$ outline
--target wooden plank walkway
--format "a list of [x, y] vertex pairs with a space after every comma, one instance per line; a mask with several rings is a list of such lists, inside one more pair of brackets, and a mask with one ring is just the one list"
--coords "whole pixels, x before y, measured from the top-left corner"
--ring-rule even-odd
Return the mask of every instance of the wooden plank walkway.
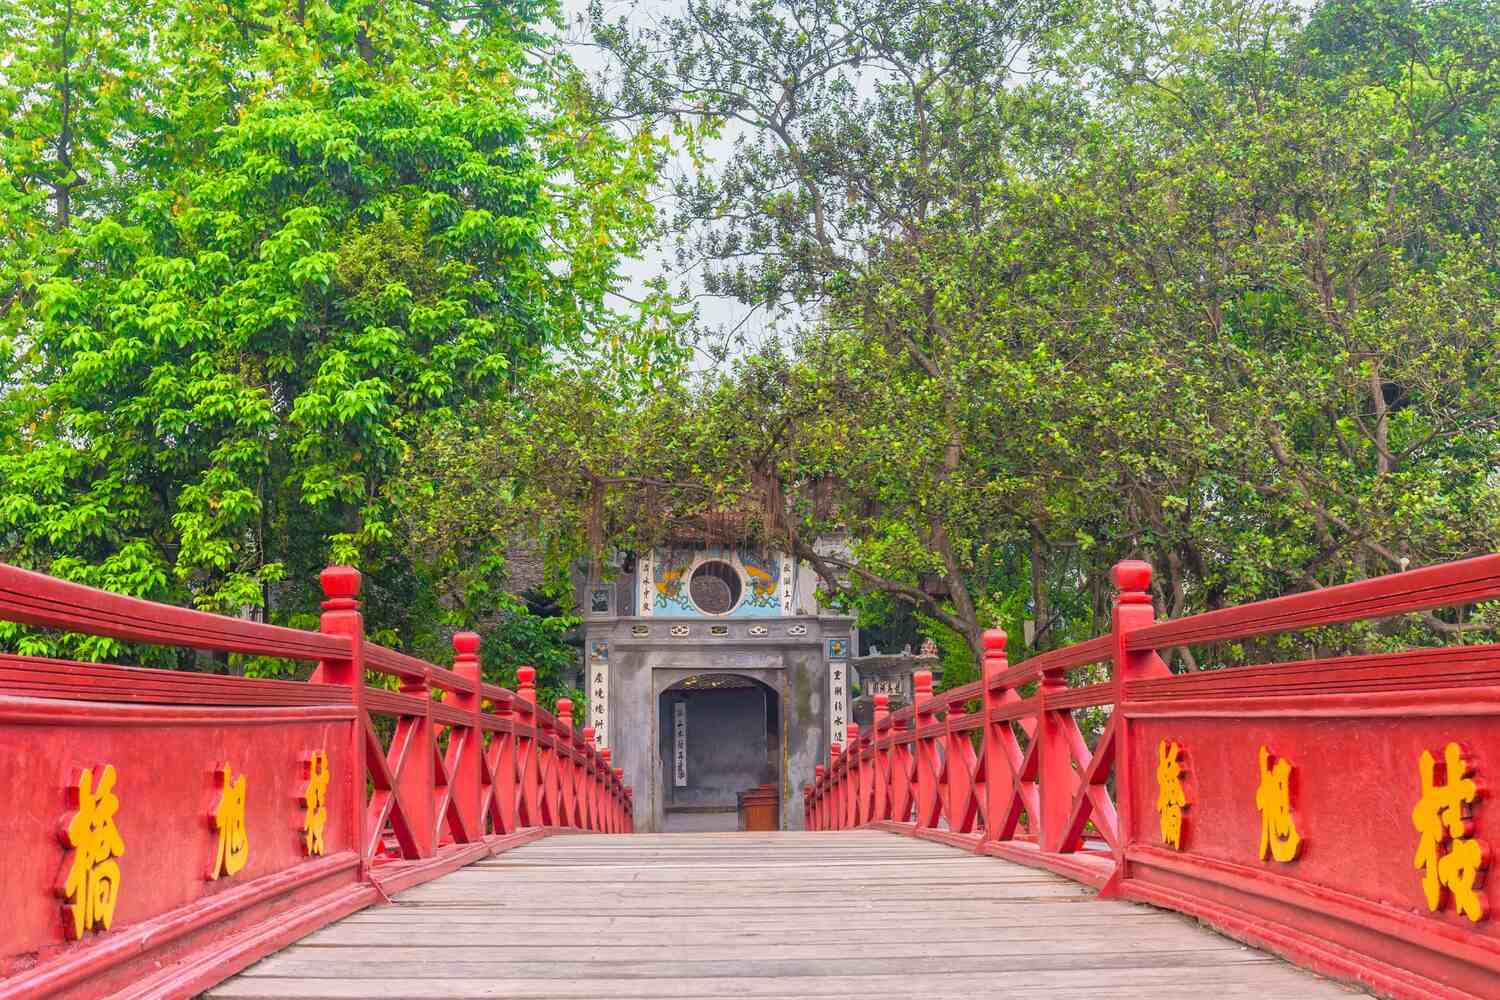
[[530, 998], [540, 1000], [611, 998], [782, 998], [908, 996], [925, 999], [990, 998], [1283, 998], [1298, 1000], [1359, 994], [1200, 928], [1181, 916], [1134, 904], [1095, 900], [1092, 892], [1055, 875], [932, 843], [871, 830], [836, 833], [554, 836], [470, 866], [323, 929], [209, 992], [213, 998]]

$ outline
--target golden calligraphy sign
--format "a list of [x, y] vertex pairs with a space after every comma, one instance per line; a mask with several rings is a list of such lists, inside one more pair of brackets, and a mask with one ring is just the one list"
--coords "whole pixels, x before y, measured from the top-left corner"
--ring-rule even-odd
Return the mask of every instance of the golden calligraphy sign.
[[121, 804], [115, 790], [117, 774], [113, 764], [102, 768], [95, 788], [93, 768], [83, 769], [69, 791], [70, 803], [76, 810], [62, 831], [64, 842], [73, 849], [72, 863], [62, 884], [61, 894], [72, 903], [63, 909], [73, 919], [64, 927], [70, 938], [76, 939], [92, 928], [110, 928], [118, 900], [121, 878], [120, 867], [114, 859], [124, 855], [125, 845], [114, 820]]
[[243, 869], [248, 860], [248, 837], [246, 827], [246, 778], [244, 774], [233, 779], [230, 765], [226, 762], [216, 770], [216, 782], [221, 790], [220, 799], [210, 817], [218, 835], [215, 858], [209, 878], [213, 881], [223, 875], [231, 876]]
[[1181, 746], [1174, 740], [1162, 739], [1159, 744], [1157, 773], [1158, 793], [1156, 804], [1163, 842], [1174, 849], [1181, 850], [1184, 821], [1183, 811], [1188, 805], [1185, 788], [1182, 781], [1184, 771]]
[[303, 843], [305, 852], [309, 855], [325, 855], [324, 835], [328, 817], [327, 794], [330, 781], [330, 772], [327, 753], [323, 751], [314, 751], [304, 762], [304, 773], [307, 783], [301, 797], [304, 808], [303, 831]]
[[1297, 859], [1304, 841], [1296, 828], [1292, 814], [1291, 791], [1292, 764], [1284, 758], [1276, 758], [1263, 744], [1259, 749], [1260, 781], [1256, 794], [1256, 805], [1261, 814], [1260, 858], [1265, 861], [1268, 856], [1279, 862], [1287, 863]]
[[[1422, 885], [1429, 910], [1435, 912], [1441, 905], [1445, 888], [1451, 895], [1456, 909], [1473, 922], [1479, 922], [1488, 916], [1488, 903], [1478, 890], [1489, 858], [1488, 845], [1472, 836], [1474, 829], [1470, 808], [1480, 794], [1479, 784], [1469, 775], [1474, 765], [1457, 742], [1449, 742], [1445, 748], [1441, 784], [1438, 783], [1438, 764], [1431, 752], [1424, 750], [1419, 759], [1421, 797], [1412, 812], [1412, 823], [1421, 836], [1414, 860], [1414, 868], [1424, 871]], [[1439, 849], [1451, 839], [1451, 847], [1445, 854]]]

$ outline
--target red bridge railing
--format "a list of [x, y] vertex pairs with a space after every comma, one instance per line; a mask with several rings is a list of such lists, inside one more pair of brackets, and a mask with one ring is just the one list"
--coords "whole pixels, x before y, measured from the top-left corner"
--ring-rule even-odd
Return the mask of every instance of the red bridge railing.
[[[321, 631], [287, 629], [124, 597], [0, 564], [0, 620], [139, 643], [284, 658], [318, 664], [306, 683], [0, 655], [0, 851], [0, 997], [189, 997], [308, 932], [407, 887], [557, 830], [631, 831], [631, 792], [589, 729], [575, 730], [568, 700], [558, 700], [555, 715], [535, 703], [534, 670], [523, 666], [517, 693], [482, 682], [475, 633], [456, 634], [454, 667], [446, 669], [366, 641], [358, 599], [361, 575], [346, 566], [324, 570]], [[398, 691], [375, 683], [392, 677]]]
[[[1472, 645], [1266, 664], [1173, 675], [1159, 652], [1500, 598], [1500, 554], [1404, 573], [1155, 624], [1148, 563], [1124, 562], [1113, 569], [1118, 593], [1109, 634], [1010, 666], [1003, 631], [986, 632], [982, 681], [934, 697], [929, 674], [917, 674], [914, 705], [890, 714], [888, 696], [877, 694], [873, 733], [852, 726], [804, 793], [807, 827], [822, 831], [873, 825], [1056, 871], [1116, 896], [1182, 911], [1317, 970], [1411, 999], [1500, 997], [1500, 935], [1485, 878], [1500, 831], [1500, 811], [1487, 794], [1500, 766], [1500, 645]], [[1109, 713], [1091, 746], [1075, 713], [1092, 706]], [[1080, 674], [1093, 664], [1107, 664], [1108, 681], [1088, 683], [1101, 673]]]

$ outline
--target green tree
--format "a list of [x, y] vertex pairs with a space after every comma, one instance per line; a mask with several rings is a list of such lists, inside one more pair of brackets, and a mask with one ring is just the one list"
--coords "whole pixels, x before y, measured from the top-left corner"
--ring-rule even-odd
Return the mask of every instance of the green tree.
[[[1159, 612], [1174, 616], [1496, 549], [1496, 316], [1497, 68], [1493, 6], [1336, 2], [1316, 5], [1099, 4], [1068, 20], [980, 7], [696, 4], [641, 35], [613, 25], [601, 37], [622, 63], [621, 111], [738, 123], [744, 137], [724, 163], [683, 188], [688, 252], [711, 265], [710, 287], [758, 306], [793, 301], [809, 308], [799, 335], [709, 372], [631, 393], [595, 371], [572, 370], [441, 440], [463, 458], [469, 506], [440, 510], [436, 524], [499, 523], [509, 509], [571, 558], [642, 546], [727, 511], [756, 521], [755, 539], [791, 550], [817, 568], [830, 601], [870, 616], [904, 602], [951, 651], [955, 636], [976, 656], [983, 626], [1033, 627], [1032, 651], [1095, 634], [1109, 620], [1108, 566], [1122, 557], [1152, 561]], [[1183, 667], [1245, 661], [1279, 652], [1441, 641], [1495, 628], [1493, 610], [1468, 618], [1430, 616], [1255, 646], [1177, 652]]]
[[[329, 560], [361, 565], [371, 577], [372, 625], [393, 642], [411, 638], [413, 603], [442, 618], [441, 602], [400, 600], [403, 591], [430, 585], [430, 571], [412, 562], [384, 486], [402, 475], [419, 434], [475, 401], [504, 397], [566, 351], [604, 350], [649, 361], [671, 337], [650, 303], [628, 316], [610, 310], [620, 260], [639, 251], [655, 225], [647, 198], [661, 148], [654, 135], [610, 130], [550, 32], [555, 6], [243, 2], [217, 9], [101, 4], [89, 16], [124, 28], [88, 28], [78, 50], [50, 41], [3, 74], [10, 100], [35, 112], [7, 123], [1, 164], [9, 240], [6, 244], [9, 447], [0, 459], [0, 515], [9, 560], [123, 593], [288, 621], [313, 609], [315, 569]], [[61, 645], [77, 655], [107, 656], [116, 646], [98, 639]], [[112, 77], [139, 49], [159, 59]], [[86, 93], [89, 127], [70, 123], [78, 97]], [[126, 113], [138, 93], [149, 93], [144, 114]]]
[[[1428, 6], [1328, 2], [1307, 13], [1295, 5], [1101, 4], [1069, 23], [1050, 16], [987, 18], [982, 8], [786, 4], [773, 10], [701, 3], [634, 43], [620, 27], [604, 35], [626, 67], [623, 107], [737, 120], [748, 134], [719, 171], [685, 193], [700, 256], [721, 266], [714, 288], [758, 305], [788, 297], [817, 307], [802, 337], [705, 381], [684, 413], [704, 429], [682, 479], [763, 505], [776, 536], [818, 566], [830, 591], [880, 593], [909, 603], [977, 648], [982, 625], [1023, 615], [1036, 623], [1039, 648], [1098, 629], [1107, 610], [1106, 566], [1130, 555], [1156, 564], [1161, 611], [1175, 615], [1494, 549], [1494, 444], [1496, 12], [1490, 4]], [[1492, 625], [1425, 616], [1426, 639]], [[1001, 23], [1012, 41], [967, 44]], [[1023, 81], [1008, 72], [1018, 51], [1035, 75]], [[848, 556], [812, 541], [842, 532]]]

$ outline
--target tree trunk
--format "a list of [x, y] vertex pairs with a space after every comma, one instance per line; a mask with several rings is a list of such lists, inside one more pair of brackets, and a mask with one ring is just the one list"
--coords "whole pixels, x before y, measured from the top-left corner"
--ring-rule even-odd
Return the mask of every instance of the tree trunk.
[[1039, 653], [1055, 644], [1050, 622], [1052, 617], [1047, 582], [1049, 571], [1049, 559], [1044, 538], [1033, 524], [1031, 532], [1030, 561], [1031, 590], [1033, 618], [1035, 625], [1031, 644], [1033, 653]]

